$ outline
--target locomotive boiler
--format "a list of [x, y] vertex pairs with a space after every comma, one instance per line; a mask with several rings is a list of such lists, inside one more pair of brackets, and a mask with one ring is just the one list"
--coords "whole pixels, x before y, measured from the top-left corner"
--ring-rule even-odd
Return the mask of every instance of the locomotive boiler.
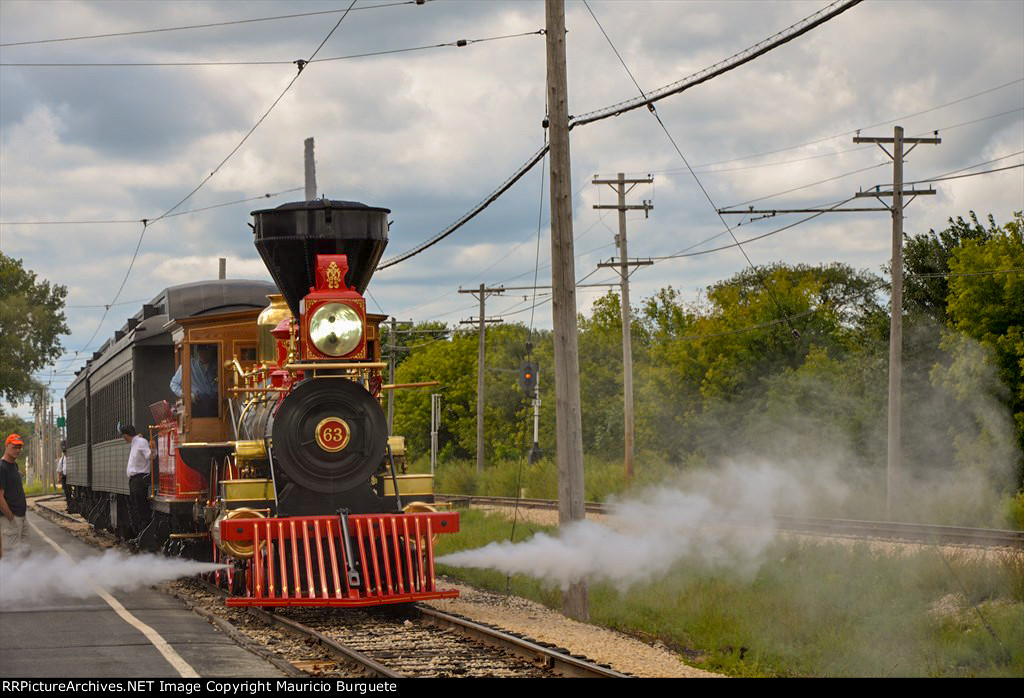
[[[127, 537], [136, 534], [139, 546], [228, 564], [221, 577], [233, 592], [228, 605], [362, 606], [457, 596], [457, 592], [438, 589], [434, 578], [433, 543], [437, 534], [458, 531], [458, 514], [433, 508], [431, 476], [398, 474], [379, 397], [384, 390], [379, 325], [387, 316], [369, 313], [363, 295], [387, 242], [389, 210], [346, 201], [313, 200], [252, 212], [254, 242], [276, 285], [269, 304], [252, 302], [260, 282], [207, 282], [164, 290], [164, 303], [143, 311], [159, 317], [140, 338], [141, 321], [121, 334], [120, 362], [99, 351], [69, 389], [70, 415], [81, 414], [89, 424], [69, 449], [70, 461], [85, 460], [86, 470], [72, 479], [77, 507], [96, 525], [105, 525]], [[114, 363], [122, 367], [121, 387], [127, 406], [126, 421], [146, 405], [156, 453], [152, 492], [153, 520], [142, 532], [129, 531], [124, 508], [127, 485], [93, 461], [115, 462], [122, 448], [101, 436], [113, 427], [91, 390]], [[152, 401], [162, 381], [181, 395]], [[192, 304], [170, 301], [187, 295]]]

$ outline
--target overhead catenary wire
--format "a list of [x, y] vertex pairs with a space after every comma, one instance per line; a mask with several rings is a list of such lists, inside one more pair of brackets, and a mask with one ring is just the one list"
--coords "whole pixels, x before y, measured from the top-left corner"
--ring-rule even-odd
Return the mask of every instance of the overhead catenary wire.
[[[36, 221], [0, 221], [0, 225], [90, 225], [137, 224], [146, 219], [140, 217], [132, 219], [106, 220], [72, 220], [58, 221], [54, 220]], [[224, 207], [270, 198], [297, 191], [302, 191], [305, 187], [296, 187], [291, 189], [231, 201], [174, 213], [163, 217], [167, 218], [188, 215]], [[94, 307], [104, 307], [100, 305]]]
[[[586, 0], [582, 0], [584, 5], [595, 21], [610, 46], [643, 98], [640, 104], [645, 104], [660, 126], [673, 147], [690, 171], [693, 178], [740, 251], [760, 283], [775, 304], [780, 314], [785, 314], [782, 306], [776, 295], [765, 281], [758, 267], [754, 264], [726, 221], [697, 175], [692, 168], [676, 142], [657, 112], [653, 102], [648, 100], [646, 95], [622, 58], [614, 44]], [[799, 338], [799, 334], [794, 326], [787, 320], [791, 333], [795, 338]]]
[[[967, 96], [922, 110], [840, 133], [767, 151], [711, 162], [695, 164], [693, 168], [698, 169], [771, 155], [854, 135], [858, 132], [893, 124], [960, 103], [1024, 82], [1024, 76]], [[867, 149], [871, 146], [863, 146], [844, 151]], [[678, 170], [667, 170], [658, 172], [652, 174], [664, 174]], [[833, 154], [827, 154], [813, 157], [827, 157]], [[788, 162], [799, 162], [806, 159], [801, 159]], [[953, 127], [946, 127], [942, 130], [948, 130]]]
[[[821, 211], [787, 225], [757, 236], [745, 239], [741, 242], [737, 241], [732, 244], [695, 252], [688, 251], [715, 238], [725, 235], [727, 231], [719, 233], [712, 237], [697, 243], [675, 254], [650, 257], [655, 263], [671, 259], [699, 256], [737, 247], [741, 247], [749, 243], [769, 237], [807, 222], [822, 215], [828, 211]], [[852, 197], [831, 206], [830, 210], [854, 199]]]
[[858, 174], [891, 164], [887, 161], [869, 165], [869, 166], [805, 184], [790, 188], [782, 191], [723, 207], [724, 208], [733, 208], [757, 202], [809, 188], [857, 174]]
[[[695, 164], [694, 169], [699, 170], [699, 174], [712, 175], [793, 164], [828, 158], [854, 152], [874, 149], [875, 145], [861, 145], [852, 147], [795, 159], [765, 163], [725, 169], [700, 169], [714, 166], [712, 164], [699, 166]], [[940, 132], [944, 132], [1024, 111], [1024, 107], [1003, 111], [967, 121], [922, 131], [914, 135], [919, 136]], [[661, 170], [644, 170], [644, 173], [657, 174], [665, 176], [688, 175], [688, 170], [684, 167]], [[756, 155], [737, 158], [733, 161], [756, 158]]]
[[[348, 12], [350, 10], [333, 9], [319, 11], [217, 22], [151, 29], [76, 36], [25, 41], [0, 43], [0, 47], [8, 47], [100, 39], [190, 30], [282, 20]], [[415, 4], [415, 0], [401, 0], [397, 2], [369, 5], [363, 5], [358, 8], [348, 8], [355, 11], [379, 9], [395, 6]]]
[[[232, 157], [266, 118], [289, 91], [303, 72], [304, 65], [300, 65], [295, 75], [289, 82], [281, 93], [254, 125], [224, 159], [193, 189], [182, 199], [163, 214], [155, 219], [142, 221], [143, 228], [127, 270], [117, 292], [112, 300], [111, 305], [116, 302], [130, 276], [149, 225], [157, 222], [169, 216], [203, 187]], [[349, 14], [357, 0], [353, 0], [348, 8], [339, 20], [331, 29], [311, 55], [309, 61], [315, 57]], [[85, 346], [90, 345], [101, 327], [109, 311], [109, 306], [104, 312], [96, 328]], [[83, 351], [79, 350], [76, 356]]]
[[[530, 233], [494, 262], [487, 267], [476, 274], [465, 282], [467, 284], [479, 278], [498, 265], [510, 256], [523, 245], [527, 242], [534, 239], [534, 233], [531, 231]], [[436, 302], [454, 293], [455, 289], [451, 289], [428, 301], [421, 302], [414, 305], [405, 307], [401, 312], [404, 313]], [[588, 232], [598, 223], [596, 222], [575, 237], [576, 241]], [[573, 193], [573, 197], [577, 196], [590, 182], [586, 181]], [[530, 272], [526, 271], [522, 275]], [[550, 219], [544, 222], [548, 223]], [[602, 213], [602, 217], [606, 214]]]
[[[666, 260], [697, 256], [729, 249], [772, 236], [807, 222], [822, 215], [828, 211], [820, 211], [792, 223], [760, 235], [748, 238], [736, 244], [732, 244], [695, 252], [689, 252], [694, 248], [726, 234], [725, 230], [690, 246], [679, 252], [668, 255], [650, 257], [655, 264]], [[846, 203], [852, 201], [854, 196], [841, 201], [817, 206], [813, 208], [826, 208], [830, 210], [834, 210]], [[1024, 163], [1004, 168], [999, 168], [962, 176], [978, 176], [1015, 168], [1024, 167]], [[987, 164], [1019, 154], [1015, 153], [954, 171], [951, 174]], [[941, 175], [938, 177], [921, 180], [914, 184], [941, 181], [958, 178]]]
[[[807, 184], [772, 194], [726, 206], [722, 209], [731, 209], [796, 191], [814, 186], [847, 176], [890, 164], [887, 162], [882, 163]], [[932, 182], [941, 181], [949, 175], [996, 162], [1023, 154], [1024, 150], [1002, 156], [980, 163], [948, 172], [930, 179], [904, 183], [904, 186]], [[1013, 168], [1000, 168], [1004, 170]], [[883, 186], [891, 186], [890, 183]]]
[[396, 54], [452, 47], [461, 48], [474, 44], [544, 34], [544, 29], [540, 30], [472, 39], [460, 39], [449, 42], [367, 52], [302, 61], [290, 60], [211, 61], [92, 62], [0, 62], [0, 67], [59, 67], [64, 68], [127, 67], [205, 67], [228, 66], [269, 66], [292, 65], [300, 62], [304, 65]]

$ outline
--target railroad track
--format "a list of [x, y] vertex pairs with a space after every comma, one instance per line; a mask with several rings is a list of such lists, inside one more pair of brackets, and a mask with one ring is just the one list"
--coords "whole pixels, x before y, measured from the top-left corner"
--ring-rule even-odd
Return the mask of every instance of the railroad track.
[[[255, 608], [244, 609], [249, 615], [292, 634], [307, 645], [312, 644], [363, 675], [382, 678], [487, 677], [544, 678], [550, 676], [624, 678], [629, 676], [565, 650], [420, 604], [368, 610], [358, 609], [327, 613], [317, 608], [290, 608], [271, 611]], [[219, 596], [227, 596], [220, 588], [207, 582], [198, 582], [204, 589]]]
[[[732, 523], [737, 526], [762, 527], [769, 524], [780, 530], [796, 533], [829, 536], [845, 536], [857, 538], [895, 540], [923, 543], [969, 545], [985, 547], [1002, 547], [1024, 550], [1024, 531], [973, 528], [924, 524], [781, 516], [777, 516], [769, 521], [754, 519], [736, 519]], [[435, 495], [439, 500], [451, 502], [454, 506], [465, 505], [515, 506], [528, 509], [557, 509], [558, 503], [552, 500], [458, 495]], [[587, 513], [612, 514], [615, 507], [589, 501], [585, 506]]]
[[[456, 615], [443, 612], [424, 604], [409, 604], [400, 606], [347, 610], [342, 613], [327, 613], [317, 608], [293, 608], [271, 611], [258, 608], [234, 609], [235, 614], [244, 614], [296, 637], [304, 646], [296, 654], [308, 658], [311, 645], [360, 674], [379, 678], [425, 677], [508, 677], [537, 678], [550, 676], [624, 678], [629, 676], [564, 649]], [[189, 593], [174, 592], [180, 599], [254, 650], [253, 643], [223, 615], [212, 612]], [[205, 580], [195, 579], [192, 583], [220, 600], [227, 597], [225, 590]], [[38, 498], [38, 508], [51, 517], [78, 522], [82, 519], [42, 505], [48, 499]], [[263, 649], [261, 654], [289, 673], [294, 672], [294, 667]], [[295, 661], [296, 666], [323, 666], [322, 660]]]

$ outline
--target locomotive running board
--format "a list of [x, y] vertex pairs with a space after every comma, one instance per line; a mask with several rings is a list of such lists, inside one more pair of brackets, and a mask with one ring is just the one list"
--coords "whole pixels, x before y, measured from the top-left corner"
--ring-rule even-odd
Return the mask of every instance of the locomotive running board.
[[354, 549], [351, 555], [361, 573], [359, 584], [351, 584], [346, 570], [350, 562], [341, 533], [341, 518], [336, 516], [308, 516], [262, 519], [233, 519], [221, 522], [221, 540], [253, 545], [253, 556], [245, 562], [245, 593], [226, 600], [227, 606], [319, 606], [358, 607], [458, 597], [458, 590], [438, 590], [435, 577], [433, 541], [436, 534], [459, 532], [458, 513], [424, 512], [420, 513], [348, 515], [348, 534]]

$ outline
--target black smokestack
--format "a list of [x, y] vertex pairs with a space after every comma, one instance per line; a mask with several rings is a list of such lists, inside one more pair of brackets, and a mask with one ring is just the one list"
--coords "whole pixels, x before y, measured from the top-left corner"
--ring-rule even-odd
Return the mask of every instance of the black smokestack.
[[320, 254], [347, 254], [349, 267], [345, 282], [360, 293], [364, 293], [387, 244], [389, 209], [371, 207], [361, 203], [321, 199], [305, 202], [286, 203], [276, 208], [254, 211], [254, 243], [295, 317], [300, 317], [299, 302], [315, 283], [315, 255]]

